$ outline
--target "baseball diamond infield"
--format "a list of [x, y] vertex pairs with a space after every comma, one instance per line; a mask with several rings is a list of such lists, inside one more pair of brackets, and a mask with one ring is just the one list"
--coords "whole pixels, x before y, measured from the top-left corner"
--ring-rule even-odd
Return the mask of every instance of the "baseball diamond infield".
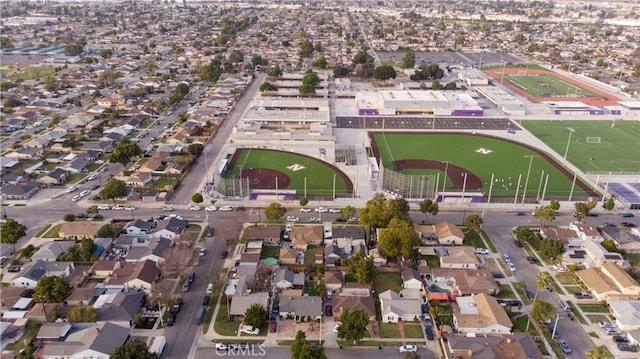
[[[379, 162], [392, 164], [398, 172], [405, 172], [413, 170], [421, 170], [447, 172], [447, 180], [452, 183], [446, 187], [458, 190], [462, 190], [464, 183], [464, 173], [467, 173], [466, 190], [471, 191], [487, 191], [492, 171], [498, 174], [527, 173], [526, 159], [520, 160], [525, 153], [529, 157], [531, 153], [545, 161], [535, 162], [538, 170], [542, 169], [556, 179], [556, 193], [547, 192], [547, 198], [565, 198], [569, 196], [569, 191], [574, 175], [565, 168], [550, 155], [536, 148], [526, 144], [481, 134], [470, 134], [446, 132], [442, 133], [416, 132], [393, 132], [388, 134], [377, 132], [369, 132], [373, 154]], [[494, 149], [500, 146], [507, 146], [498, 151], [503, 153], [503, 157], [499, 157], [486, 161], [481, 157], [477, 161], [469, 160], [465, 162], [461, 158], [469, 158], [463, 154], [478, 143], [487, 143], [486, 140], [499, 142], [493, 142]], [[596, 191], [578, 177], [575, 183], [576, 189], [580, 189], [581, 194], [574, 192], [574, 198], [585, 196], [596, 198], [601, 197]], [[494, 192], [494, 197], [513, 197], [514, 189], [502, 191], [496, 188]], [[428, 148], [435, 140], [420, 136], [435, 136], [441, 138], [436, 145], [437, 149]], [[530, 201], [535, 199], [535, 188], [530, 186], [526, 196]], [[525, 163], [523, 172], [509, 172], [513, 170], [521, 171], [515, 161]], [[382, 159], [382, 152], [386, 153], [387, 159]], [[555, 175], [549, 170], [553, 169], [557, 171]]]
[[325, 196], [331, 194], [333, 182], [333, 174], [337, 175], [342, 181], [336, 183], [336, 196], [353, 195], [353, 183], [345, 173], [331, 163], [304, 154], [268, 149], [260, 149], [238, 148], [229, 160], [228, 169], [223, 176], [239, 177], [248, 179], [250, 189], [274, 190], [277, 188], [283, 190], [296, 190], [299, 195], [303, 193], [305, 178], [307, 183], [307, 191], [310, 196]]
[[[501, 83], [512, 91], [529, 100], [536, 103], [546, 101], [554, 101], [558, 102], [567, 101], [579, 101], [592, 106], [604, 106], [617, 105], [618, 101], [615, 97], [605, 92], [594, 87], [554, 72], [537, 68], [509, 67], [504, 68], [498, 67], [485, 69], [484, 68], [483, 72], [493, 77], [494, 81]], [[522, 75], [523, 71], [532, 76], [539, 75], [543, 79], [542, 75], [554, 77], [561, 81], [579, 88], [585, 91], [581, 92], [590, 92], [600, 97], [586, 96], [575, 97], [559, 95], [557, 94], [551, 97], [536, 97], [530, 92], [518, 86], [516, 83], [509, 81], [509, 75]]]

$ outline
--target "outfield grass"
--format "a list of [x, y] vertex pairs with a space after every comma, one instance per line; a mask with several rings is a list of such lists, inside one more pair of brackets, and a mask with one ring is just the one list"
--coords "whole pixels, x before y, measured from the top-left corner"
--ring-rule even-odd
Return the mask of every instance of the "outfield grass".
[[[521, 187], [518, 193], [521, 197], [528, 170], [529, 162], [532, 162], [526, 196], [535, 197], [540, 191], [541, 177], [542, 171], [549, 176], [546, 193], [546, 197], [563, 196], [568, 196], [571, 190], [572, 178], [568, 178], [552, 165], [540, 157], [535, 157], [531, 160], [524, 156], [537, 155], [534, 151], [515, 143], [503, 140], [464, 134], [408, 134], [378, 133], [373, 136], [378, 146], [385, 168], [393, 168], [393, 161], [405, 159], [419, 159], [437, 161], [447, 161], [452, 164], [464, 168], [478, 176], [483, 183], [483, 188], [466, 188], [467, 192], [481, 191], [488, 194], [492, 173], [494, 177], [494, 184], [491, 196], [500, 196], [513, 197], [516, 193], [518, 178], [522, 174]], [[411, 170], [417, 174], [431, 174], [440, 173], [441, 184], [444, 177], [444, 170], [435, 170]], [[576, 186], [574, 190], [574, 196], [588, 196], [585, 192]], [[490, 154], [482, 154], [475, 151], [481, 148], [492, 150]], [[447, 188], [452, 187], [452, 181], [447, 177]]]
[[[340, 175], [323, 161], [294, 153], [254, 149], [241, 149], [239, 156], [234, 168], [230, 168], [225, 174], [224, 178], [235, 178], [241, 169], [262, 168], [274, 169], [282, 172], [289, 176], [291, 183], [285, 187], [281, 185], [280, 189], [295, 190], [300, 194], [304, 194], [306, 181], [306, 191], [308, 195], [320, 194], [325, 195], [333, 193], [333, 183], [335, 177], [335, 192], [337, 196], [343, 196], [347, 194], [347, 185]], [[295, 171], [288, 168], [287, 167], [298, 164], [305, 167]]]
[[535, 98], [552, 97], [568, 97], [575, 96], [582, 97], [603, 98], [600, 95], [565, 81], [551, 74], [547, 75], [537, 74], [524, 74], [520, 75], [514, 74], [505, 74], [503, 78], [504, 80], [525, 91]]
[[[601, 172], [614, 171], [640, 172], [640, 158], [637, 153], [640, 146], [640, 121], [626, 121], [618, 120], [614, 122], [610, 121], [581, 121], [577, 120], [567, 121], [536, 121], [523, 121], [521, 125], [558, 153], [564, 154], [569, 138], [569, 132], [566, 128], [571, 128], [575, 130], [571, 137], [567, 159], [577, 167], [586, 172], [592, 171]], [[587, 137], [593, 137], [588, 142], [597, 142], [598, 137], [601, 143], [587, 143]]]

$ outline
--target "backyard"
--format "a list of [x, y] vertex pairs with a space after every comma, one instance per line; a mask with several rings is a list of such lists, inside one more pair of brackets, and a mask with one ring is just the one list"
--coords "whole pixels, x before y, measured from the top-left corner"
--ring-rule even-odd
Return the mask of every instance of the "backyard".
[[389, 289], [398, 292], [402, 289], [403, 282], [401, 276], [400, 272], [377, 272], [374, 277], [374, 287], [377, 293], [379, 294]]

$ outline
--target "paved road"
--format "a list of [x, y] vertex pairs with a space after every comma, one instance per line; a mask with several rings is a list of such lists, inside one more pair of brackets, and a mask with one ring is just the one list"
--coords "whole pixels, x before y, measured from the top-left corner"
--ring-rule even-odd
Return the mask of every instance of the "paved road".
[[[203, 359], [229, 357], [243, 357], [243, 358], [255, 356], [270, 359], [279, 359], [291, 357], [290, 347], [264, 348], [255, 345], [250, 351], [245, 354], [218, 351], [214, 348], [199, 348], [196, 353], [195, 359]], [[358, 357], [370, 357], [374, 356], [380, 358], [404, 358], [399, 352], [398, 347], [383, 347], [381, 350], [376, 347], [350, 347], [342, 349], [324, 349], [327, 357], [333, 359], [350, 359]], [[441, 354], [432, 352], [423, 348], [419, 348], [418, 353], [421, 358], [439, 358]]]
[[[190, 203], [191, 196], [196, 192], [200, 191], [204, 192], [203, 188], [206, 183], [213, 181], [213, 172], [217, 167], [222, 150], [233, 129], [257, 91], [262, 80], [265, 74], [259, 74], [247, 88], [236, 102], [224, 121], [216, 131], [214, 137], [209, 140], [205, 146], [204, 153], [199, 157], [198, 161], [192, 168], [182, 181], [180, 186], [170, 200], [172, 204], [186, 204]], [[211, 197], [205, 196], [205, 203], [208, 204]]]

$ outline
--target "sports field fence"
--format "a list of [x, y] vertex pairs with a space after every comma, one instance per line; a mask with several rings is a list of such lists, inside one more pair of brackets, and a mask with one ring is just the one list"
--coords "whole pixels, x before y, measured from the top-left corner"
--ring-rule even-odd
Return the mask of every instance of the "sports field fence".
[[381, 160], [379, 167], [380, 171], [379, 173], [382, 184], [382, 190], [394, 196], [399, 196], [403, 198], [415, 198], [419, 199], [426, 198], [435, 198], [437, 189], [437, 176], [433, 175], [409, 174], [404, 174], [396, 171], [390, 168], [385, 168], [385, 167]]

